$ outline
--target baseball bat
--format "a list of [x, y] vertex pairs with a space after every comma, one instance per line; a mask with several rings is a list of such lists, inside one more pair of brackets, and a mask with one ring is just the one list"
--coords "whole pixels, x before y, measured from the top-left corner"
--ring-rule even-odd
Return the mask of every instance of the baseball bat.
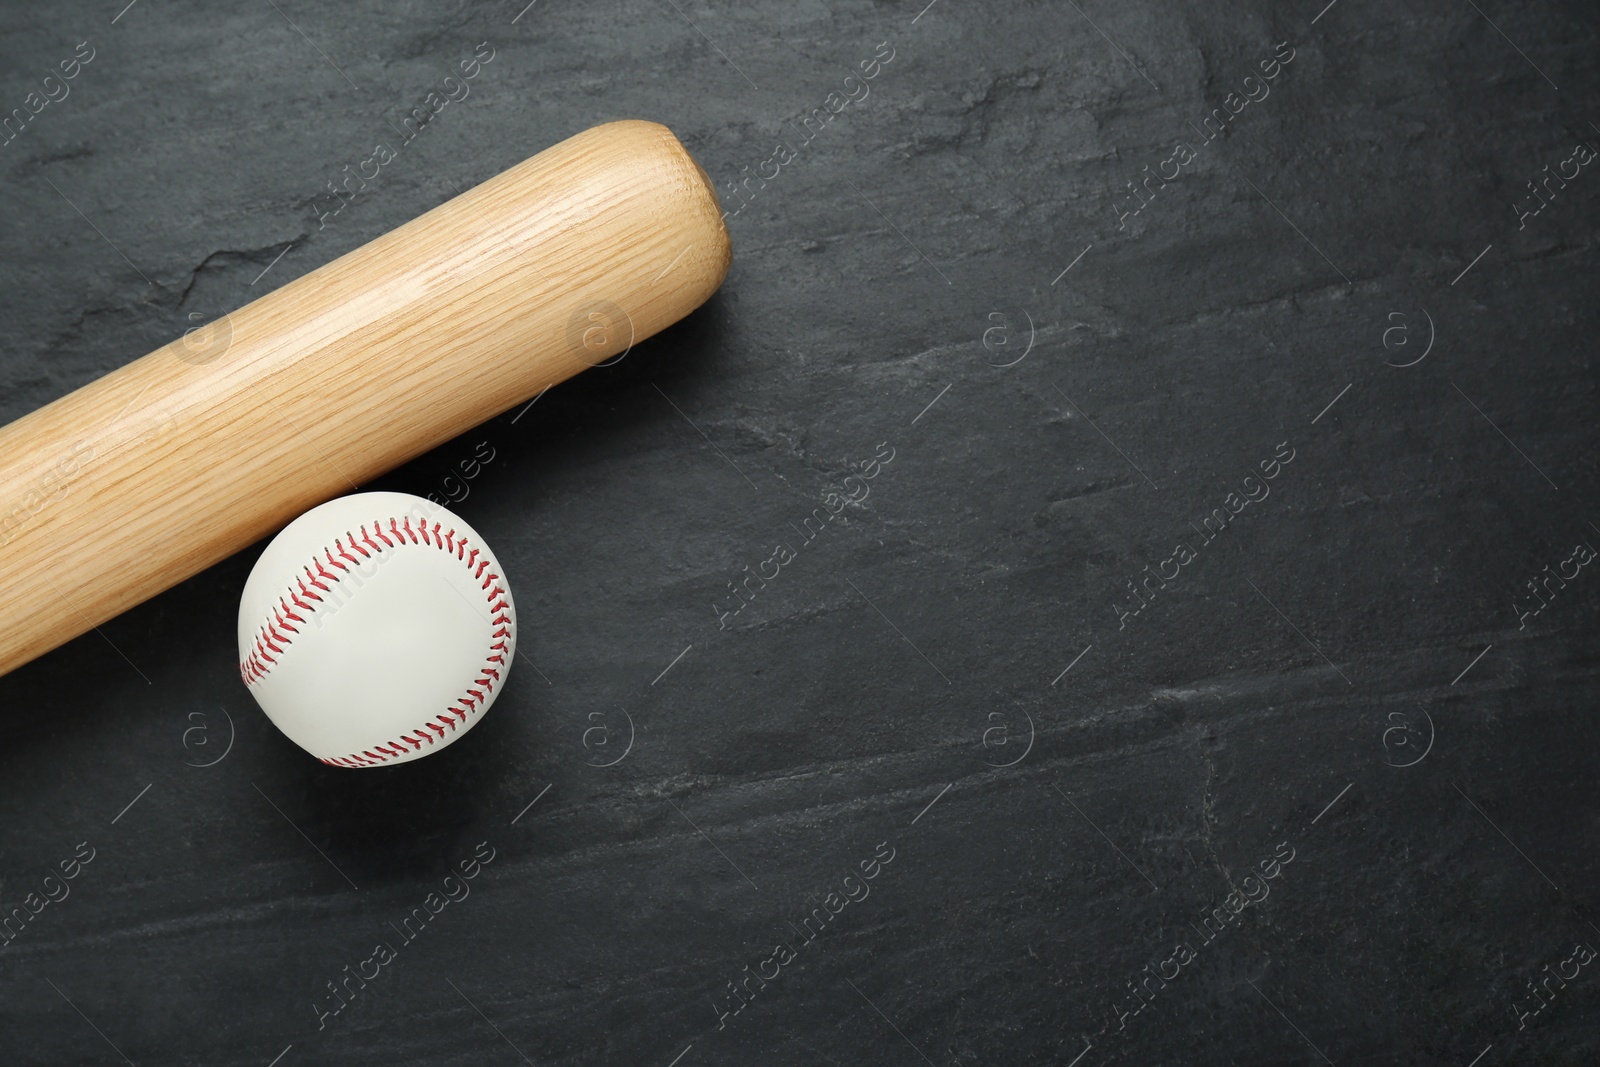
[[725, 277], [732, 250], [711, 180], [666, 127], [640, 120], [599, 125], [548, 149], [375, 240], [0, 429], [0, 674], [8, 672], [272, 533], [312, 506], [342, 495], [672, 324], [706, 301]]

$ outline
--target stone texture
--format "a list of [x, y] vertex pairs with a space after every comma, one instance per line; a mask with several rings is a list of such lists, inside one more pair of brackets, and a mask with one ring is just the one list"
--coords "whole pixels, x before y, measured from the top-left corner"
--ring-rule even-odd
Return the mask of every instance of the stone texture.
[[[0, 1021], [8, 1062], [240, 1064], [728, 1063], [1441, 1064], [1590, 1064], [1600, 1052], [1600, 976], [1586, 967], [1536, 1016], [1526, 982], [1594, 943], [1597, 578], [1585, 571], [1521, 627], [1526, 585], [1595, 530], [1594, 176], [1588, 167], [1519, 230], [1527, 183], [1594, 129], [1596, 19], [1591, 5], [1151, 4], [605, 4], [210, 4], [145, 2], [0, 8], [0, 110], [9, 112], [85, 39], [95, 57], [0, 155], [6, 225], [0, 228], [0, 419], [9, 420], [378, 235], [572, 132], [620, 116], [665, 121], [723, 184], [750, 174], [883, 43], [894, 57], [730, 222], [736, 261], [722, 293], [680, 326], [367, 487], [430, 493], [486, 439], [496, 453], [457, 507], [510, 568], [525, 640], [508, 688], [481, 726], [436, 759], [360, 774], [320, 767], [270, 727], [237, 680], [232, 622], [253, 549], [0, 681], [0, 912], [16, 907], [84, 840], [95, 859], [0, 952]], [[495, 58], [355, 202], [319, 228], [318, 198], [482, 41]], [[728, 992], [883, 843], [895, 858], [735, 1016]], [[393, 930], [483, 840], [496, 857], [411, 945]], [[1295, 857], [1213, 942], [1195, 928], [1282, 844]], [[797, 526], [883, 445], [870, 495], [804, 543]], [[1294, 457], [1212, 542], [1197, 527], [1286, 441]], [[1294, 56], [1213, 142], [1196, 127], [1285, 43]], [[319, 1031], [327, 985], [386, 940], [398, 957]], [[724, 628], [716, 606], [782, 542], [796, 557]], [[1120, 229], [1118, 203], [1183, 140], [1195, 157]], [[1135, 1016], [1127, 986], [1187, 938], [1197, 956]], [[1126, 584], [1160, 568], [1183, 541], [1195, 556], [1140, 612]]]

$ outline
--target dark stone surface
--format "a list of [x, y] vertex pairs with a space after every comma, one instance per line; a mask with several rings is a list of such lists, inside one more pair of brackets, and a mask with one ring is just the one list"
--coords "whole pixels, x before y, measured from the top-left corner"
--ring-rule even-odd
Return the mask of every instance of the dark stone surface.
[[[94, 860], [0, 952], [0, 1059], [27, 1064], [995, 1064], [1592, 1064], [1600, 1055], [1600, 969], [1585, 966], [1537, 1016], [1527, 983], [1600, 938], [1596, 916], [1597, 576], [1586, 570], [1526, 621], [1527, 584], [1596, 531], [1594, 166], [1518, 229], [1528, 182], [1596, 131], [1595, 8], [1581, 3], [1150, 4], [705, 4], [503, 4], [111, 3], [6, 4], [0, 15], [0, 107], [9, 112], [85, 39], [96, 52], [69, 91], [2, 148], [0, 419], [9, 420], [378, 235], [580, 128], [623, 116], [667, 122], [721, 183], [755, 168], [884, 41], [894, 58], [730, 223], [736, 260], [722, 293], [680, 326], [370, 486], [427, 494], [485, 439], [497, 453], [458, 507], [508, 565], [526, 653], [483, 724], [436, 759], [360, 774], [321, 767], [274, 730], [239, 683], [233, 634], [238, 595], [258, 547], [0, 680], [0, 910], [10, 911], [83, 841]], [[495, 59], [356, 202], [319, 229], [318, 196], [484, 40]], [[484, 840], [496, 858], [410, 945], [392, 929]], [[880, 446], [894, 450], [867, 497], [803, 545], [794, 528]], [[1294, 59], [1209, 143], [1194, 128], [1284, 41]], [[794, 927], [880, 846], [895, 858], [808, 944]], [[1294, 458], [1213, 542], [1195, 528], [1284, 443]], [[398, 957], [319, 1031], [327, 983], [386, 940]], [[713, 606], [780, 542], [797, 557], [724, 629]], [[1116, 204], [1182, 140], [1196, 157], [1120, 230]], [[795, 960], [719, 1029], [728, 988], [786, 940]], [[1126, 984], [1187, 940], [1196, 957], [1135, 1016]], [[1184, 541], [1196, 556], [1136, 617], [1126, 582], [1160, 567]], [[1203, 941], [1203, 911], [1263, 884], [1271, 893]], [[1266, 883], [1245, 880], [1277, 850], [1294, 858]]]

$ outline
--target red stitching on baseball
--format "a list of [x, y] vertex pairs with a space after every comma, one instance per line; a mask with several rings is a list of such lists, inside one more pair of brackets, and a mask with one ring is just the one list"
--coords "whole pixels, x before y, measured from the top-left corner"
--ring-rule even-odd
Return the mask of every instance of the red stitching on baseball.
[[[481, 550], [473, 546], [468, 554], [468, 540], [453, 529], [442, 532], [442, 523], [434, 522], [431, 540], [426, 522], [420, 523], [421, 540], [406, 516], [403, 524], [391, 517], [389, 528], [396, 540], [386, 535], [379, 519], [370, 534], [362, 524], [360, 541], [347, 531], [349, 545], [365, 557], [372, 555], [360, 547], [361, 542], [382, 553], [374, 535], [392, 550], [398, 544], [424, 544], [451, 553], [466, 564], [474, 579], [481, 579], [495, 629], [485, 662], [504, 666], [510, 632], [509, 601], [496, 573], [482, 578], [490, 560], [477, 561]], [[334, 557], [332, 549], [323, 548], [327, 562], [341, 573], [326, 570], [321, 559], [314, 556], [315, 573], [310, 565], [270, 610], [272, 617], [261, 626], [250, 652], [240, 664], [241, 678], [249, 688], [265, 677], [276, 663], [290, 643], [299, 630], [285, 622], [286, 618], [303, 625], [324, 601], [306, 585], [330, 593], [329, 583], [336, 583], [351, 569]], [[323, 764], [348, 768], [373, 766], [421, 749], [423, 742], [433, 746], [468, 720], [500, 681], [501, 672], [488, 666], [444, 713], [419, 727], [412, 733], [365, 751], [338, 757], [318, 757]], [[333, 542], [342, 557], [353, 564], [359, 563], [338, 538]], [[305, 613], [296, 615], [291, 606]], [[401, 742], [411, 745], [409, 753]]]

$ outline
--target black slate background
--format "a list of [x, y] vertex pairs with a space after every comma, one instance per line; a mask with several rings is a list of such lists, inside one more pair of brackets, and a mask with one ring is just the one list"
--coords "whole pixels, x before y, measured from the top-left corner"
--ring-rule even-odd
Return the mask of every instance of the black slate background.
[[[320, 766], [271, 728], [238, 680], [233, 622], [252, 549], [0, 680], [0, 911], [13, 908], [83, 841], [96, 858], [0, 955], [0, 1060], [33, 1064], [1284, 1064], [1590, 1064], [1600, 1057], [1600, 974], [1587, 967], [1536, 1017], [1526, 983], [1600, 936], [1595, 924], [1600, 580], [1586, 571], [1524, 626], [1525, 583], [1600, 537], [1595, 452], [1595, 176], [1587, 169], [1521, 230], [1515, 207], [1540, 169], [1599, 139], [1593, 5], [1561, 2], [1029, 3], [661, 4], [185, 3], [69, 2], [0, 9], [0, 108], [8, 112], [84, 39], [96, 57], [0, 156], [0, 419], [10, 420], [335, 257], [586, 126], [627, 116], [667, 122], [720, 183], [740, 177], [884, 41], [895, 58], [730, 224], [736, 259], [721, 293], [681, 325], [367, 487], [431, 493], [485, 440], [496, 453], [455, 509], [492, 542], [514, 584], [524, 652], [491, 714], [448, 752], [399, 768], [354, 774]], [[472, 88], [324, 229], [313, 202], [481, 41], [496, 51]], [[317, 999], [482, 841], [496, 853], [472, 888], [320, 1031]], [[1296, 56], [1259, 100], [1120, 231], [1113, 204], [1284, 41]], [[712, 606], [881, 444], [894, 462], [724, 630]], [[1123, 629], [1114, 606], [1284, 441], [1295, 454], [1271, 488]], [[1246, 912], [1136, 1016], [1124, 984], [1160, 959], [1280, 844], [1295, 858]], [[728, 990], [882, 842], [895, 859], [748, 1007], [718, 1027]]]

